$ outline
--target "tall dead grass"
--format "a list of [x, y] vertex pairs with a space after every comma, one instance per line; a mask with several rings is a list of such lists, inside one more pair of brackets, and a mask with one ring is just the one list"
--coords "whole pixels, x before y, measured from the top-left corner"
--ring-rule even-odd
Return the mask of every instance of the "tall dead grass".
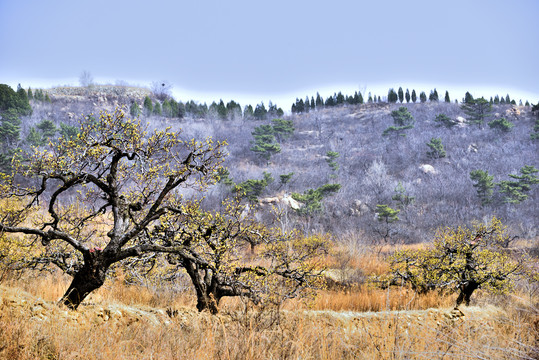
[[431, 293], [420, 297], [406, 288], [392, 287], [384, 290], [371, 286], [365, 280], [368, 276], [381, 274], [388, 269], [383, 257], [371, 253], [356, 257], [327, 260], [327, 266], [338, 270], [337, 276], [345, 280], [350, 275], [352, 281], [344, 281], [345, 286], [320, 291], [315, 299], [308, 304], [298, 301], [287, 301], [279, 311], [250, 311], [240, 299], [226, 297], [221, 305], [221, 313], [217, 316], [196, 312], [194, 294], [189, 291], [174, 291], [168, 286], [144, 286], [126, 285], [120, 272], [100, 289], [90, 295], [76, 313], [55, 305], [69, 284], [70, 278], [59, 273], [24, 275], [0, 285], [0, 358], [17, 360], [40, 359], [343, 359], [539, 359], [539, 300], [537, 292], [531, 290], [508, 297], [491, 298], [481, 293], [474, 295], [477, 306], [462, 309], [462, 313], [453, 311], [454, 297]]

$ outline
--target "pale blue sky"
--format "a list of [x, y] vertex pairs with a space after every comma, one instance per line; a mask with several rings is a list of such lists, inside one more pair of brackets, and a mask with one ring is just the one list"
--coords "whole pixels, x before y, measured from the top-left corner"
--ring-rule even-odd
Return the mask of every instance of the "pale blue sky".
[[475, 96], [506, 95], [536, 103], [539, 99], [539, 0], [379, 1], [334, 0], [330, 1], [245, 1], [209, 1], [39, 0], [0, 0], [0, 83], [37, 87], [70, 84], [77, 85], [80, 73], [84, 70], [91, 72], [97, 82], [115, 83], [118, 79], [145, 86], [154, 81], [167, 80], [173, 84], [175, 96], [181, 100], [193, 99], [203, 101], [235, 99], [243, 104], [271, 100], [289, 111], [293, 98], [320, 93], [325, 97], [339, 90], [348, 93], [358, 90], [385, 95], [389, 87], [403, 87], [428, 92], [435, 86], [440, 94], [449, 89], [452, 98], [462, 98], [467, 89]]

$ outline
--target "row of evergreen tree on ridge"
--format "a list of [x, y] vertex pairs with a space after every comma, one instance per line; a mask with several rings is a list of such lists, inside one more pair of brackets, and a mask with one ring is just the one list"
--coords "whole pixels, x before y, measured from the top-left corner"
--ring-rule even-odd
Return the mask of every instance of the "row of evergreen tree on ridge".
[[[302, 113], [323, 108], [343, 105], [347, 104], [352, 105], [358, 105], [366, 103], [361, 92], [357, 91], [352, 95], [343, 95], [340, 91], [324, 100], [317, 92], [316, 98], [307, 96], [305, 100], [297, 98], [291, 109], [291, 113]], [[419, 100], [419, 102], [423, 103], [427, 102], [427, 96], [425, 92], [420, 92], [419, 99], [414, 88], [411, 93], [407, 88], [405, 93], [400, 86], [397, 92], [392, 88], [389, 89], [387, 97], [381, 98], [380, 96], [372, 95], [369, 91], [367, 103], [405, 103], [403, 101], [415, 103]], [[509, 104], [516, 105], [516, 101], [511, 99], [508, 93], [505, 98], [498, 95], [490, 98], [490, 104]], [[432, 102], [436, 102], [440, 101], [437, 89], [433, 89], [428, 97], [428, 101]], [[461, 102], [468, 103], [474, 100], [472, 95], [468, 91]], [[450, 103], [451, 101], [448, 91], [445, 91], [444, 102]], [[529, 101], [526, 101], [525, 106], [530, 106]], [[519, 105], [522, 106], [522, 100], [520, 100]], [[454, 101], [458, 104], [458, 99]]]
[[[176, 100], [170, 97], [161, 102], [157, 101], [153, 102], [150, 97], [146, 96], [141, 107], [136, 101], [131, 104], [130, 111], [132, 116], [144, 115], [148, 116], [153, 115], [174, 118], [183, 118], [188, 114], [198, 117], [212, 116], [224, 120], [238, 118], [260, 120], [278, 118], [284, 116], [284, 111], [270, 101], [268, 110], [262, 101], [254, 108], [249, 104], [242, 109], [240, 104], [232, 100], [225, 104], [222, 98], [218, 103], [214, 102], [208, 107], [206, 103], [200, 104], [192, 100], [185, 103]], [[369, 94], [366, 102], [360, 91], [356, 91], [353, 95], [344, 95], [339, 91], [325, 100], [317, 93], [316, 98], [307, 96], [305, 100], [297, 98], [295, 103], [291, 107], [291, 113], [296, 114], [332, 107], [346, 105], [360, 105], [365, 103], [406, 103], [427, 102], [439, 102], [439, 96], [436, 89], [432, 90], [427, 98], [426, 92], [420, 92], [419, 99], [414, 88], [411, 92], [407, 88], [405, 93], [401, 86], [396, 93], [393, 88], [389, 89], [387, 97], [382, 98], [378, 96]], [[490, 104], [506, 104], [517, 105], [516, 101], [507, 94], [505, 98], [498, 95], [490, 98]], [[476, 101], [470, 93], [466, 92], [463, 103], [467, 104]], [[444, 102], [450, 103], [451, 101], [448, 91], [445, 91]], [[530, 102], [526, 101], [525, 106], [530, 106]], [[518, 105], [522, 106], [522, 99]]]
[[[262, 101], [254, 107], [249, 104], [242, 109], [241, 105], [233, 100], [225, 104], [222, 98], [218, 103], [214, 101], [209, 107], [206, 103], [199, 103], [192, 100], [186, 102], [176, 101], [173, 97], [169, 96], [162, 101], [156, 100], [155, 102], [147, 95], [140, 105], [134, 100], [130, 107], [130, 114], [135, 117], [142, 115], [149, 116], [153, 115], [171, 118], [183, 118], [188, 115], [200, 118], [210, 116], [224, 120], [242, 118], [248, 120], [263, 120], [283, 117], [284, 113], [282, 109], [270, 101], [267, 109]], [[366, 102], [361, 91], [357, 91], [352, 95], [345, 95], [340, 91], [325, 99], [317, 92], [316, 96], [307, 96], [305, 100], [297, 98], [291, 107], [292, 114], [303, 113], [330, 107], [346, 105], [360, 105], [366, 103], [413, 103], [436, 102], [440, 101], [437, 89], [431, 90], [428, 98], [425, 92], [420, 92], [418, 97], [415, 89], [404, 91], [400, 86], [397, 92], [391, 87], [386, 97], [375, 96], [369, 92]], [[42, 89], [26, 90], [19, 84], [16, 91], [22, 99], [30, 101], [52, 102], [49, 94]], [[507, 94], [505, 97], [497, 95], [490, 98], [489, 104], [508, 104], [517, 105], [516, 101]], [[476, 99], [467, 91], [462, 103], [468, 104]], [[447, 103], [451, 102], [448, 91], [446, 91], [443, 101]], [[530, 102], [526, 100], [525, 106], [530, 106]], [[522, 106], [522, 99], [518, 104]], [[456, 104], [459, 101], [455, 99]]]

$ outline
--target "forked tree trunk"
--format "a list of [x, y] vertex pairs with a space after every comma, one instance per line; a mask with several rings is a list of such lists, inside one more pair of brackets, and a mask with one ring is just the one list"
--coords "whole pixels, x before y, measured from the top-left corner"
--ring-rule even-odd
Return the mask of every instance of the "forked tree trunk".
[[187, 272], [191, 279], [196, 291], [197, 301], [196, 307], [199, 312], [206, 310], [213, 314], [217, 314], [219, 310], [218, 307], [222, 295], [218, 288], [218, 286], [212, 274], [207, 271], [200, 270], [195, 263], [184, 260], [184, 265]]
[[84, 265], [75, 275], [68, 289], [60, 301], [62, 303], [74, 311], [91, 292], [101, 287], [105, 281], [107, 269], [108, 267], [101, 264], [93, 259], [86, 261]]

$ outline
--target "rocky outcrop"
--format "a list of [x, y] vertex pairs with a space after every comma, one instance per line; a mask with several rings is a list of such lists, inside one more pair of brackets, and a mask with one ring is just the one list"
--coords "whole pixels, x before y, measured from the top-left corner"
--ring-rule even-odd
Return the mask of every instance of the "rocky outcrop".
[[293, 209], [296, 210], [301, 208], [301, 204], [297, 201], [293, 199], [290, 195], [282, 195], [284, 196], [280, 196], [263, 198], [259, 200], [259, 204], [264, 205], [272, 204], [273, 205], [281, 204]]
[[431, 165], [427, 164], [423, 164], [419, 166], [419, 169], [424, 173], [430, 175], [434, 175], [438, 174], [438, 173], [435, 168]]

